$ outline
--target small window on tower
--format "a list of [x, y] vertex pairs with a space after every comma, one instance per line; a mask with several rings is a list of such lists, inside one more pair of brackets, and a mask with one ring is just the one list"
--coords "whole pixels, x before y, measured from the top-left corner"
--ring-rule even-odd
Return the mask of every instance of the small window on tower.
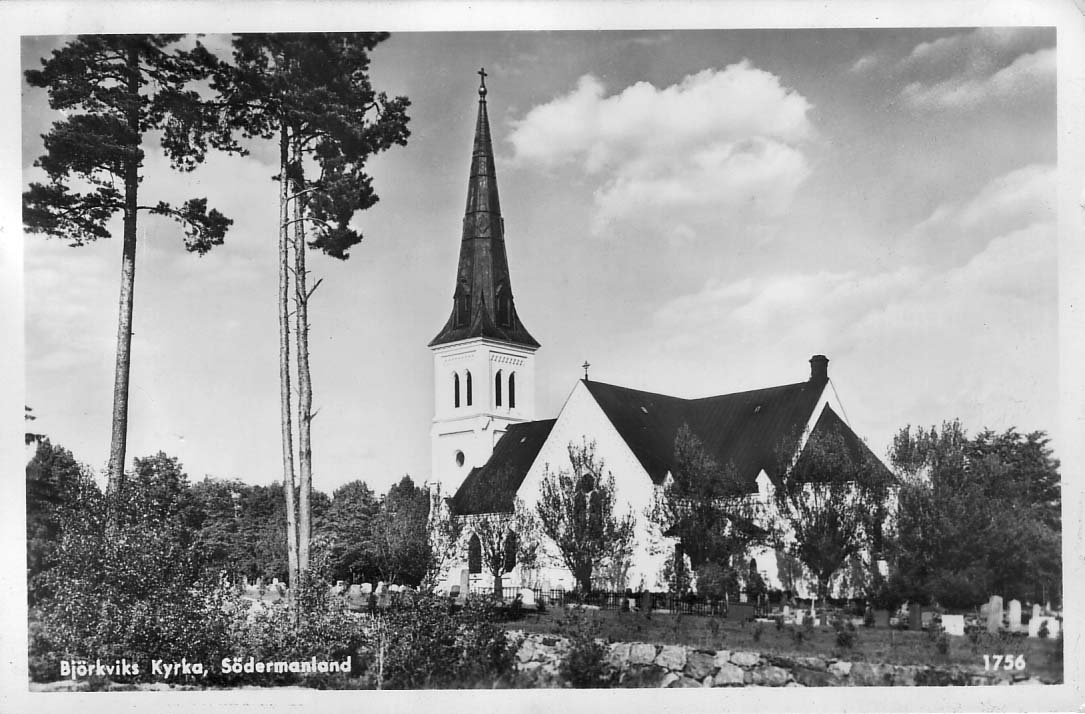
[[508, 399], [510, 408], [516, 408], [516, 388], [515, 373], [511, 373], [509, 376], [508, 385]]
[[498, 289], [496, 297], [496, 318], [499, 326], [507, 328], [511, 327], [512, 321], [511, 296], [506, 284], [502, 283]]
[[461, 285], [457, 291], [455, 302], [455, 327], [464, 327], [468, 325], [470, 314], [470, 297]]
[[466, 370], [466, 405], [471, 407], [472, 403], [472, 377], [470, 372]]
[[459, 375], [454, 373], [453, 378], [454, 404], [454, 408], [460, 408], [460, 380]]
[[498, 408], [502, 406], [502, 386], [501, 379], [502, 373], [499, 369], [495, 376], [495, 404]]

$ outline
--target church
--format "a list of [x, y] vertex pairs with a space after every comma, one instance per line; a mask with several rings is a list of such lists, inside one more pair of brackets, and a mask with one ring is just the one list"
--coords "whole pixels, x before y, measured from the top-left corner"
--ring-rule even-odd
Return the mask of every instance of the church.
[[[843, 435], [849, 449], [870, 451], [847, 424], [828, 375], [828, 358], [819, 354], [809, 358], [809, 370], [800, 381], [739, 393], [686, 399], [588, 380], [577, 380], [556, 418], [538, 419], [535, 401], [535, 354], [540, 346], [518, 316], [511, 282], [487, 108], [485, 73], [482, 79], [452, 309], [448, 320], [429, 344], [434, 359], [435, 399], [431, 436], [432, 478], [451, 499], [453, 512], [466, 520], [465, 534], [446, 576], [446, 584], [462, 583], [469, 576], [472, 587], [485, 588], [491, 577], [478, 565], [477, 540], [472, 544], [471, 520], [511, 511], [516, 498], [533, 509], [544, 472], [570, 468], [568, 444], [592, 441], [607, 470], [614, 475], [616, 499], [636, 518], [636, 536], [630, 561], [619, 582], [600, 583], [609, 589], [667, 590], [666, 561], [681, 554], [680, 544], [660, 531], [646, 516], [656, 492], [672, 474], [676, 433], [686, 424], [718, 464], [729, 464], [751, 498], [769, 505], [773, 490], [771, 465], [780, 443], [790, 434], [805, 434], [798, 451], [810, 435], [830, 429]], [[506, 585], [572, 589], [576, 583], [551, 544], [544, 546], [544, 567], [527, 574], [518, 567], [505, 577]], [[780, 554], [767, 547], [750, 553], [750, 568], [759, 573], [769, 588], [781, 588]]]

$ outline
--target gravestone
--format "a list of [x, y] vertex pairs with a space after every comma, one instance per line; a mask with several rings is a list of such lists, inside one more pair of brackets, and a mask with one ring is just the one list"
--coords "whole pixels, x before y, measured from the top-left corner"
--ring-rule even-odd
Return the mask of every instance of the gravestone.
[[916, 604], [909, 604], [909, 629], [916, 631], [920, 630], [922, 626], [922, 609], [920, 605]]
[[961, 636], [965, 635], [964, 615], [957, 614], [953, 615], [947, 614], [943, 614], [941, 619], [942, 627], [947, 635]]
[[470, 573], [468, 569], [461, 569], [460, 578], [460, 595], [466, 596], [470, 591]]
[[929, 611], [923, 611], [921, 615], [921, 628], [927, 629], [931, 627], [933, 620], [934, 613]]
[[786, 603], [783, 607], [783, 617], [785, 621], [789, 619], [790, 617], [790, 608]]
[[992, 634], [997, 634], [1002, 627], [1003, 607], [1003, 601], [1001, 596], [996, 595], [992, 595], [989, 602], [987, 617], [987, 631]]
[[1056, 618], [1047, 616], [1039, 616], [1030, 620], [1028, 627], [1028, 636], [1031, 638], [1038, 638], [1041, 627], [1046, 622], [1049, 638], [1056, 638], [1059, 632], [1060, 624]]
[[373, 591], [373, 587], [372, 583], [367, 582], [360, 585], [360, 590], [361, 594], [368, 595]]
[[644, 592], [641, 594], [639, 607], [640, 611], [647, 613], [651, 610], [652, 601], [650, 592]]
[[1031, 619], [1038, 619], [1041, 615], [1041, 607], [1039, 603], [1035, 603], [1032, 608]]
[[889, 628], [890, 614], [888, 610], [883, 610], [874, 610], [874, 621], [875, 627], [882, 628]]
[[1012, 632], [1020, 632], [1022, 628], [1021, 621], [1021, 604], [1019, 600], [1014, 599], [1009, 602], [1009, 612], [1008, 616], [1009, 620], [1009, 630]]

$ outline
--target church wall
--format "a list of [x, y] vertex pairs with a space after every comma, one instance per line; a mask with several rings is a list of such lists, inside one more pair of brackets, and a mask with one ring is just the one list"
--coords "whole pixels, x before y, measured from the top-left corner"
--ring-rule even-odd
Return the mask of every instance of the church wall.
[[567, 448], [570, 442], [580, 444], [585, 436], [596, 442], [596, 455], [605, 462], [605, 468], [614, 475], [616, 497], [632, 511], [636, 520], [636, 536], [630, 568], [626, 580], [628, 588], [662, 590], [667, 586], [660, 578], [664, 562], [673, 551], [673, 539], [663, 539], [644, 513], [651, 505], [655, 488], [649, 476], [591, 395], [584, 383], [578, 381], [562, 410], [549, 436], [528, 472], [517, 495], [533, 509], [537, 501], [543, 475], [548, 467], [552, 470], [571, 469]]

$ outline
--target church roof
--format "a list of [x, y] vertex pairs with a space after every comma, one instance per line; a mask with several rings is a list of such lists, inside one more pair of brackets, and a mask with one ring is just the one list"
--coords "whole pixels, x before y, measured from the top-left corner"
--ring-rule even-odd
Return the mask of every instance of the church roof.
[[[808, 424], [828, 382], [827, 359], [817, 354], [811, 361], [811, 378], [804, 382], [697, 399], [686, 399], [587, 380], [582, 382], [652, 480], [658, 484], [674, 469], [674, 441], [680, 427], [685, 423], [719, 465], [734, 468], [733, 475], [742, 486], [751, 492], [757, 490], [756, 479], [762, 469], [774, 478], [780, 449], [799, 436]], [[512, 509], [514, 497], [555, 424], [556, 419], [514, 424], [497, 443], [492, 456], [484, 466], [473, 469], [453, 498], [457, 514], [506, 512]], [[881, 464], [862, 440], [827, 404], [815, 422], [814, 432], [838, 431], [853, 458], [863, 454]]]
[[527, 331], [517, 314], [513, 297], [504, 237], [504, 223], [501, 212], [486, 100], [485, 73], [480, 71], [483, 80], [479, 90], [479, 103], [456, 283], [454, 290], [452, 313], [444, 326], [428, 345], [433, 346], [479, 337], [484, 337], [534, 348], [540, 345]]
[[685, 399], [590, 381], [584, 383], [609, 419], [653, 481], [659, 483], [673, 470], [675, 438], [680, 427], [685, 423], [721, 466], [732, 465], [738, 482], [753, 490], [761, 469], [772, 472], [780, 446], [802, 433], [825, 387], [825, 379], [813, 379], [806, 382], [697, 399]]
[[473, 468], [453, 497], [453, 509], [459, 515], [508, 512], [512, 510], [515, 496], [535, 458], [549, 436], [556, 419], [511, 424], [495, 446], [493, 454], [484, 466]]

